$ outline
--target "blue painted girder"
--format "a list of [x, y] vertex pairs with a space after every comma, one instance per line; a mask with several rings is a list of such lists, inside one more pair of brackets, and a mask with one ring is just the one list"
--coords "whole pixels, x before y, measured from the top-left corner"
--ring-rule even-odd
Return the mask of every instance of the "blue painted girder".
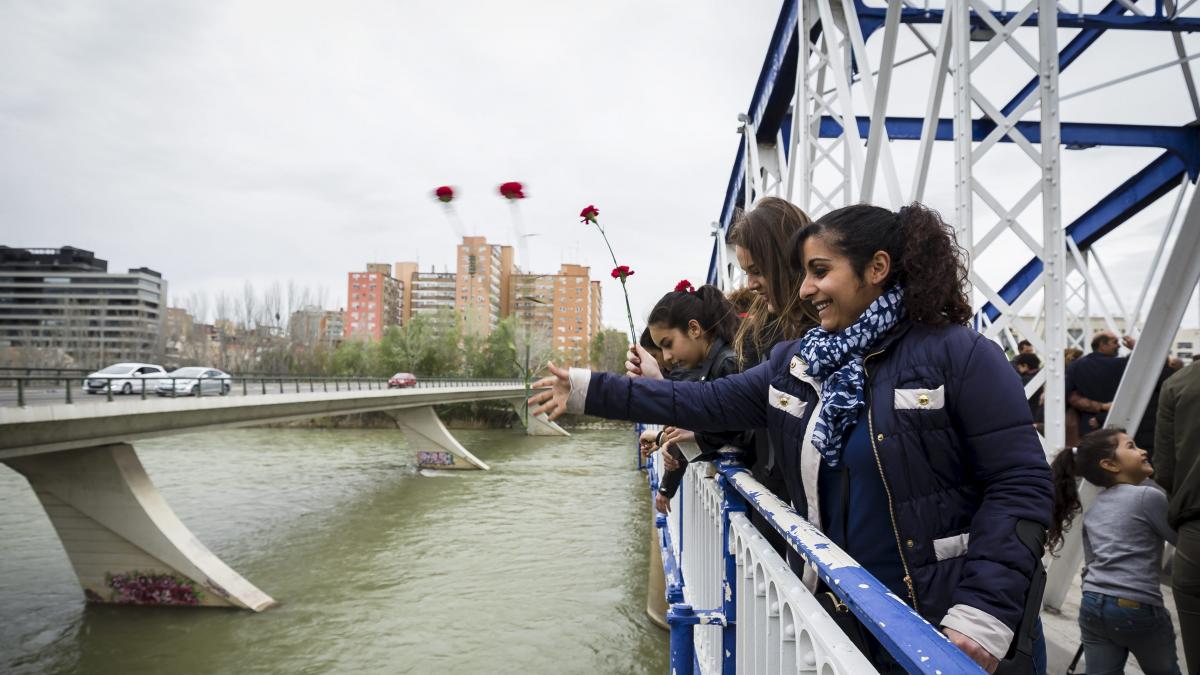
[[[1200, 17], [1178, 17], [1172, 20], [1161, 14], [1147, 16], [1129, 15], [1122, 12], [1104, 11], [1096, 14], [1080, 14], [1073, 12], [1058, 12], [1058, 28], [1065, 29], [1140, 30], [1187, 33], [1200, 31]], [[887, 6], [869, 6], [861, 2], [856, 2], [857, 12], [862, 30], [865, 38], [883, 25]], [[901, 11], [900, 22], [914, 24], [940, 24], [944, 10], [905, 7]], [[1006, 24], [1014, 18], [1018, 12], [992, 12], [993, 16], [1001, 23]], [[971, 28], [990, 30], [976, 12], [971, 12]], [[1038, 15], [1035, 11], [1020, 26], [1037, 27]]]
[[[1061, 145], [1067, 149], [1081, 149], [1101, 146], [1162, 148], [1178, 156], [1184, 162], [1193, 180], [1200, 171], [1200, 126], [1173, 127], [1169, 126], [1060, 122]], [[889, 137], [893, 140], [919, 140], [924, 122], [922, 118], [888, 117], [884, 122]], [[1041, 130], [1039, 121], [1017, 122], [1015, 128], [1032, 143], [1041, 144]], [[842, 134], [841, 124], [833, 118], [827, 116], [820, 119], [819, 136], [835, 138]], [[990, 119], [973, 120], [972, 137], [974, 141], [981, 141], [997, 127]], [[935, 131], [935, 141], [954, 141], [953, 119], [939, 119]], [[856, 118], [859, 134], [865, 138], [870, 130], [870, 117], [861, 116]], [[1006, 134], [999, 142], [1013, 142]]]
[[[1098, 202], [1090, 209], [1065, 228], [1065, 235], [1074, 240], [1081, 250], [1085, 250], [1106, 234], [1178, 186], [1188, 169], [1178, 155], [1168, 152], [1157, 158]], [[1031, 284], [1036, 281], [1043, 268], [1042, 260], [1035, 258], [1024, 265], [997, 293], [1006, 302], [1011, 303]], [[1000, 310], [991, 303], [986, 303], [980, 312], [993, 321], [1000, 315]]]

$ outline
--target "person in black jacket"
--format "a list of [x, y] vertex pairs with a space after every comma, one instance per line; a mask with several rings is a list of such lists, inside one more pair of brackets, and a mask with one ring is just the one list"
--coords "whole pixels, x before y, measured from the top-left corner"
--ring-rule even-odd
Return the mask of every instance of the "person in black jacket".
[[[736, 355], [730, 344], [739, 324], [736, 311], [718, 288], [708, 285], [695, 289], [689, 281], [682, 280], [675, 290], [663, 296], [652, 310], [647, 321], [649, 333], [672, 371], [681, 370], [687, 373], [686, 381], [703, 381], [715, 379], [738, 372]], [[665, 452], [672, 454], [679, 466], [664, 473], [656, 498], [656, 509], [663, 513], [669, 512], [669, 501], [675, 494], [684, 474], [688, 460], [697, 458], [704, 449], [720, 448], [725, 442], [681, 429], [668, 428], [664, 437]]]

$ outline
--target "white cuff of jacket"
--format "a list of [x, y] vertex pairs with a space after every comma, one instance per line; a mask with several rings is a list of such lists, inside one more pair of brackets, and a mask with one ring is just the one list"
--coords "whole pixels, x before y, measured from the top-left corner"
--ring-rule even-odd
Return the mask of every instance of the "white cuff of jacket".
[[940, 626], [955, 630], [967, 636], [979, 644], [993, 656], [1000, 660], [1004, 659], [1015, 633], [1001, 621], [984, 611], [964, 604], [957, 604], [950, 609], [942, 620]]
[[584, 415], [587, 392], [590, 382], [591, 372], [589, 369], [577, 368], [572, 367], [569, 370], [570, 391], [567, 402], [567, 413]]

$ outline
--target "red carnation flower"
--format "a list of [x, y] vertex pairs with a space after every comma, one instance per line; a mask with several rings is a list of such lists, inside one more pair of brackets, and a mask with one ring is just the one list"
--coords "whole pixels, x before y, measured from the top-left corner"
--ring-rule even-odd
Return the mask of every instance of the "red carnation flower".
[[584, 223], [596, 223], [599, 212], [597, 208], [593, 205], [589, 205], [580, 212], [581, 222]]
[[502, 196], [510, 200], [525, 199], [522, 183], [516, 181], [504, 182], [499, 187], [499, 191]]
[[614, 268], [611, 273], [612, 278], [619, 279], [624, 282], [626, 278], [635, 274], [635, 272], [626, 265], [621, 265]]
[[686, 279], [682, 279], [675, 287], [673, 291], [680, 292], [694, 293], [695, 289], [691, 282]]
[[452, 187], [448, 186], [439, 186], [434, 193], [436, 198], [443, 203], [450, 203], [454, 197], [454, 191]]

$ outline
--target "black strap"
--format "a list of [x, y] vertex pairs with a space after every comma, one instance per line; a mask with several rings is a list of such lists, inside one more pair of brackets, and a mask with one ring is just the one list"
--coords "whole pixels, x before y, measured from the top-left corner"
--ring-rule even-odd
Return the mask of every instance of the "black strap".
[[1035, 559], [1035, 565], [1026, 596], [1023, 616], [1017, 627], [1008, 652], [995, 671], [996, 675], [1012, 675], [1030, 673], [1033, 661], [1034, 643], [1033, 630], [1039, 617], [1046, 580], [1046, 572], [1041, 562], [1041, 555], [1044, 550], [1047, 531], [1038, 522], [1027, 520], [1017, 520], [1015, 530], [1018, 540], [1026, 546]]

